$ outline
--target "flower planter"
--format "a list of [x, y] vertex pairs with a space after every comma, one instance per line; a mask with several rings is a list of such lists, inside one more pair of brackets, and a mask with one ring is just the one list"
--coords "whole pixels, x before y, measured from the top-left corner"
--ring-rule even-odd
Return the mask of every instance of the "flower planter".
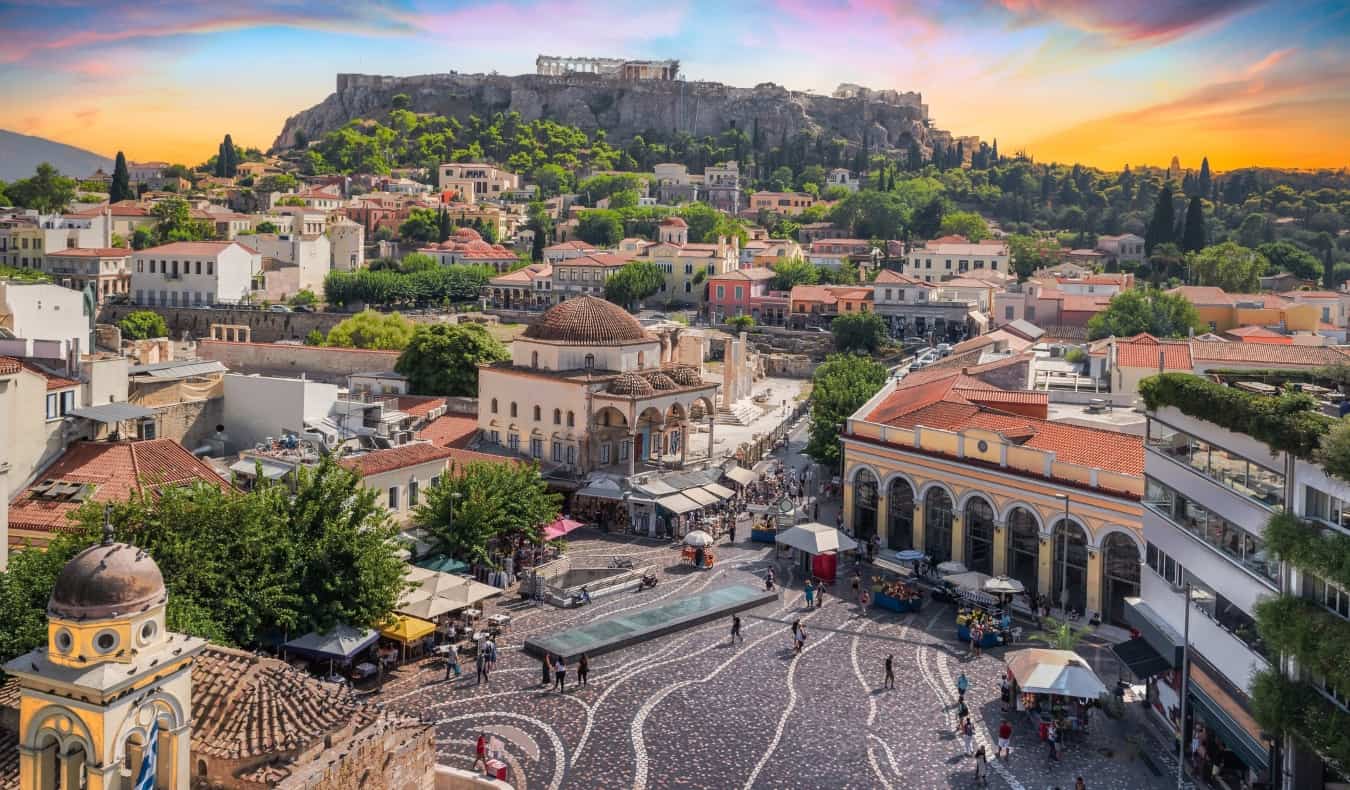
[[[988, 631], [982, 637], [980, 643], [980, 647], [985, 648], [993, 647], [999, 645], [999, 636], [997, 632], [993, 631]], [[958, 640], [963, 643], [969, 643], [971, 639], [971, 632], [969, 626], [964, 624], [957, 627], [957, 632]]]
[[772, 529], [765, 530], [759, 529], [751, 529], [751, 542], [775, 543], [777, 531]]

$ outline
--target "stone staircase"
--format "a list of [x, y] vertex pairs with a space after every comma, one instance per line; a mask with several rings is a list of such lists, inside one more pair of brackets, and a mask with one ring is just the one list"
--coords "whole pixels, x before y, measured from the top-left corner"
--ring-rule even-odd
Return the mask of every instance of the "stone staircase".
[[735, 403], [730, 406], [720, 406], [717, 411], [715, 422], [720, 425], [730, 425], [745, 426], [762, 416], [763, 410], [753, 404], [743, 401]]

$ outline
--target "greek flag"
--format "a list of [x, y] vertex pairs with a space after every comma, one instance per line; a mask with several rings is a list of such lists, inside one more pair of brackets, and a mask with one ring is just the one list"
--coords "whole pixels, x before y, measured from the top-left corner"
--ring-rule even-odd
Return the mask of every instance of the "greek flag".
[[156, 784], [158, 740], [158, 722], [156, 718], [149, 733], [141, 764], [137, 778], [132, 790], [155, 790]]

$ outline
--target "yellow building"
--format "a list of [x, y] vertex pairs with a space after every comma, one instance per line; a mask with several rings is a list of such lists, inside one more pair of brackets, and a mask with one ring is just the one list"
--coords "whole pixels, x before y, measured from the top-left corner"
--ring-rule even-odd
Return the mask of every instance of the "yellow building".
[[1169, 292], [1182, 295], [1195, 306], [1202, 322], [1213, 332], [1221, 332], [1240, 327], [1250, 326], [1277, 327], [1289, 331], [1318, 332], [1322, 311], [1318, 305], [1298, 303], [1278, 294], [1229, 294], [1218, 287], [1181, 286]]
[[739, 266], [739, 241], [733, 237], [730, 241], [720, 236], [716, 243], [688, 243], [688, 225], [682, 218], [671, 217], [661, 221], [658, 227], [658, 240], [654, 243], [642, 245], [634, 260], [652, 262], [664, 273], [665, 281], [661, 290], [646, 301], [652, 304], [664, 304], [672, 301], [700, 307], [706, 299], [707, 278], [737, 270]]
[[980, 573], [1011, 576], [1055, 606], [1101, 614], [1107, 622], [1123, 622], [1124, 597], [1138, 595], [1143, 546], [1140, 501], [1143, 491], [1143, 449], [1141, 437], [1048, 421], [1046, 393], [1001, 390], [956, 371], [932, 371], [889, 384], [850, 418], [841, 437], [844, 455], [844, 524], [861, 540], [877, 535], [886, 550], [921, 549], [935, 563], [955, 560]]

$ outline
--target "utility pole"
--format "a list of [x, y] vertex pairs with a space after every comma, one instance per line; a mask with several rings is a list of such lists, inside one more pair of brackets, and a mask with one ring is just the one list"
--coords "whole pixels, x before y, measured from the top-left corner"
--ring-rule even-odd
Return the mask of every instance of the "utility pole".
[[1186, 716], [1188, 689], [1189, 663], [1189, 634], [1191, 599], [1191, 584], [1187, 582], [1184, 589], [1184, 620], [1183, 649], [1180, 690], [1179, 742], [1178, 751], [1177, 786], [1178, 790], [1183, 790], [1185, 786], [1185, 764], [1187, 737], [1186, 726]]

